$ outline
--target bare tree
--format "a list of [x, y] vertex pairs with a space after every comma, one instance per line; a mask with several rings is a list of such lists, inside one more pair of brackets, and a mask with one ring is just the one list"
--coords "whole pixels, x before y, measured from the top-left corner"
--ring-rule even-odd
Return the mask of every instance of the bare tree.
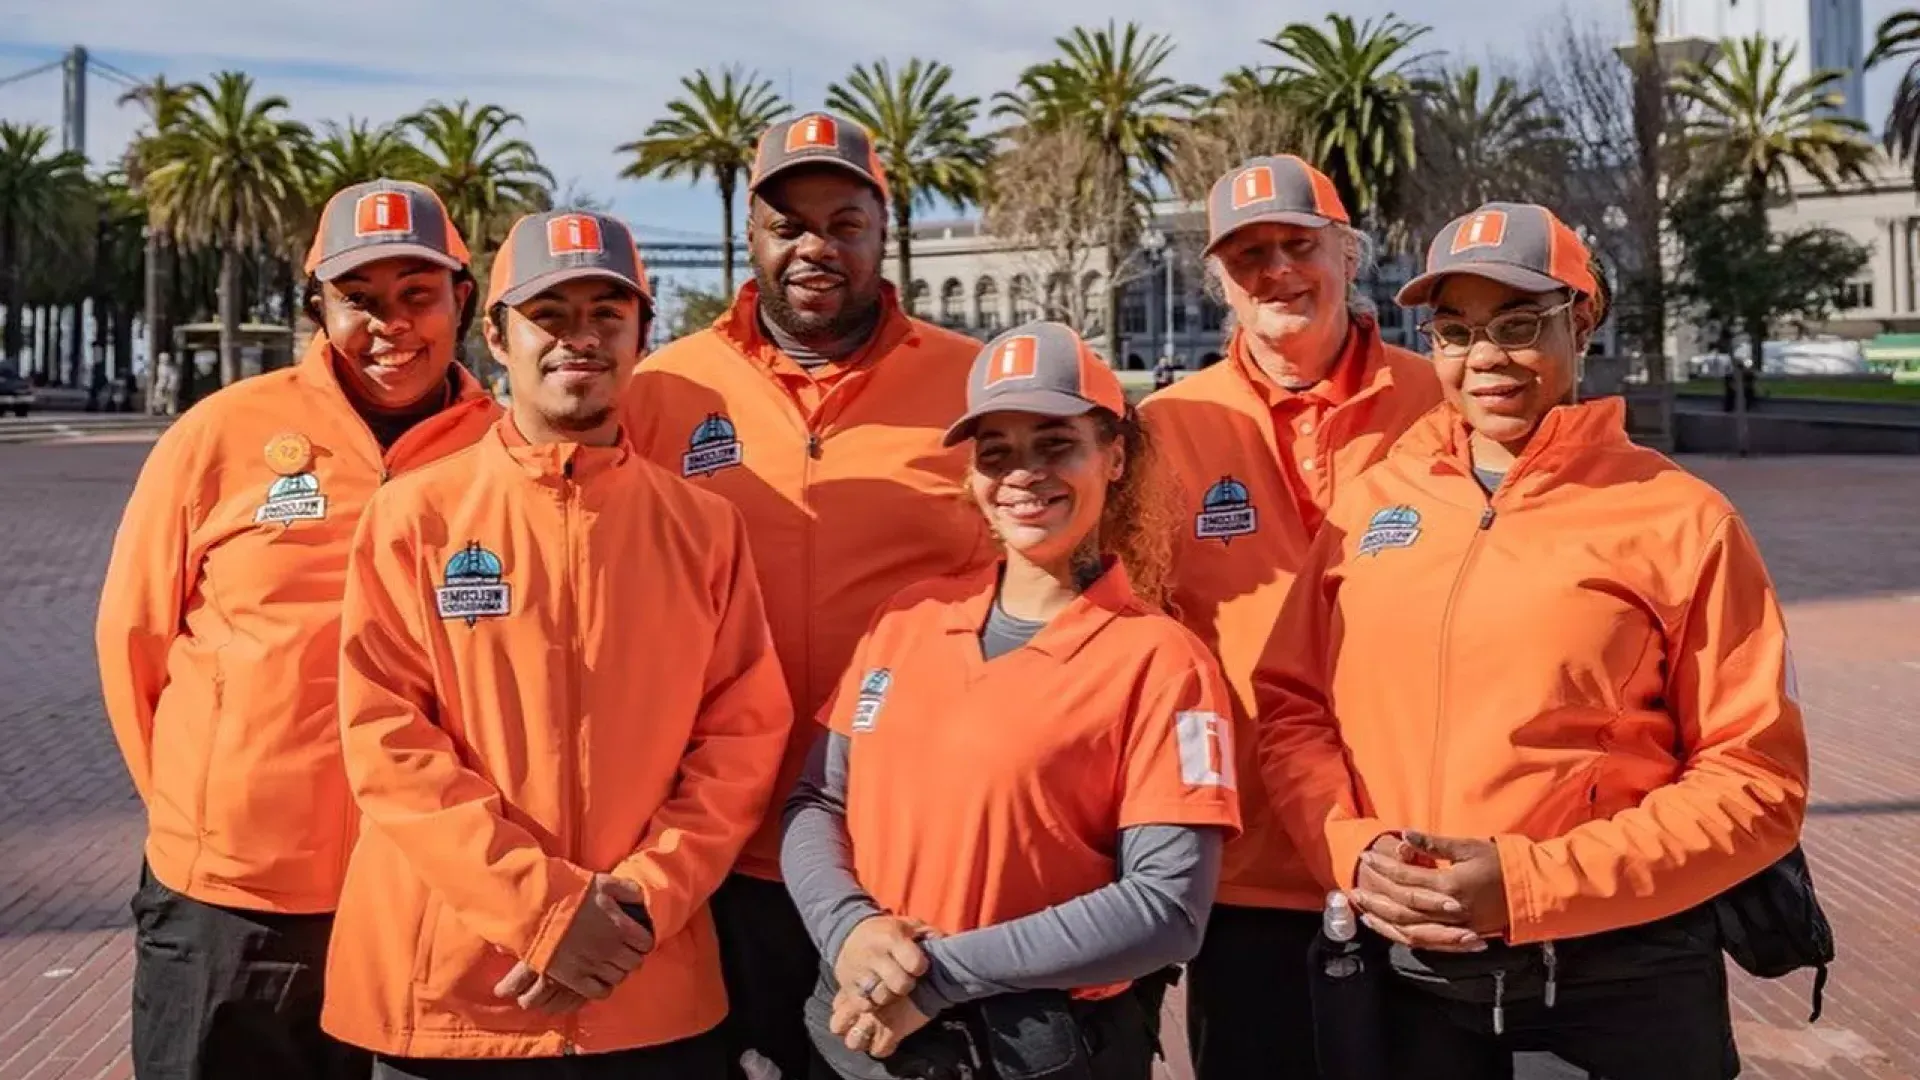
[[[1016, 134], [990, 167], [985, 212], [986, 229], [1017, 252], [1018, 271], [1033, 287], [1032, 301], [1043, 316], [1071, 324], [1086, 337], [1098, 337], [1107, 327], [1104, 298], [1138, 273], [1141, 259], [1134, 251], [1121, 252], [1108, 264], [1106, 239], [1124, 231], [1136, 211], [1136, 195], [1105, 182], [1114, 167], [1103, 144], [1079, 126], [1067, 126], [1045, 131], [1028, 130]], [[1088, 288], [1085, 283], [1105, 265], [1113, 266], [1116, 280]]]
[[1228, 75], [1222, 88], [1205, 107], [1178, 127], [1167, 175], [1175, 193], [1184, 200], [1203, 200], [1219, 178], [1252, 157], [1286, 153], [1308, 156], [1308, 132], [1297, 109], [1287, 103], [1283, 83], [1267, 72], [1244, 68]]

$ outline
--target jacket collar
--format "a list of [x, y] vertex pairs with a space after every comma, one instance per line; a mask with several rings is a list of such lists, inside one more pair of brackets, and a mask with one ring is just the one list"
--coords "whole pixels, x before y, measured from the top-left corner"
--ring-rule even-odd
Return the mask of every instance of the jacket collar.
[[1317, 396], [1336, 406], [1386, 391], [1394, 385], [1394, 373], [1375, 319], [1365, 314], [1350, 317], [1349, 331], [1341, 355], [1328, 379], [1304, 391], [1291, 391], [1277, 384], [1253, 358], [1245, 329], [1236, 327], [1228, 342], [1228, 358], [1246, 390], [1271, 408], [1287, 400], [1305, 395]]
[[[1069, 660], [1115, 617], [1142, 610], [1122, 561], [1109, 555], [1104, 573], [1040, 630], [1026, 646], [1062, 663]], [[968, 597], [950, 607], [942, 627], [944, 633], [978, 635], [990, 612], [1005, 564], [1004, 558], [974, 575]]]
[[[713, 324], [713, 329], [739, 352], [757, 365], [770, 371], [784, 364], [798, 370], [798, 365], [784, 356], [761, 329], [759, 317], [759, 282], [751, 279], [742, 285], [733, 303]], [[865, 366], [875, 357], [886, 355], [898, 346], [917, 336], [912, 320], [899, 305], [897, 289], [891, 282], [881, 281], [879, 301], [881, 312], [870, 341], [844, 362], [856, 367]]]
[[[1551, 472], [1566, 460], [1594, 450], [1629, 445], [1624, 398], [1609, 396], [1549, 409], [1510, 472], [1512, 478]], [[1395, 455], [1410, 455], [1428, 462], [1431, 467], [1470, 473], [1469, 429], [1465, 418], [1451, 402], [1442, 402], [1412, 427], [1394, 449]]]
[[620, 467], [634, 456], [635, 451], [624, 427], [619, 430], [615, 444], [608, 446], [590, 446], [572, 442], [533, 444], [521, 433], [508, 409], [494, 424], [486, 438], [502, 450], [506, 459], [527, 476], [536, 480], [570, 479], [577, 483], [586, 484]]

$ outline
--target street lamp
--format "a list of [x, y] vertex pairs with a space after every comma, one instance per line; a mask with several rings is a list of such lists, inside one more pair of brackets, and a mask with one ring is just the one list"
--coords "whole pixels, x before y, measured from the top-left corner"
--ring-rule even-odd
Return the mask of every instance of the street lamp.
[[1173, 327], [1174, 286], [1172, 245], [1169, 235], [1158, 228], [1149, 228], [1142, 237], [1142, 246], [1150, 262], [1159, 261], [1164, 263], [1165, 289], [1163, 324], [1163, 355], [1171, 364], [1174, 354]]

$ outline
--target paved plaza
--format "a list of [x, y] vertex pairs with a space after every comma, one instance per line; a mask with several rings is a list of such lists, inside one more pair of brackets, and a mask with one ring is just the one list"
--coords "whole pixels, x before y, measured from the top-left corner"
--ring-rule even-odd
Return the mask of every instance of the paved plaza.
[[[1748, 1078], [1920, 1078], [1920, 692], [1920, 458], [1691, 460], [1688, 464], [1729, 493], [1750, 520], [1786, 600], [1813, 742], [1815, 797], [1805, 840], [1841, 949], [1821, 1023], [1805, 1025], [1809, 977], [1803, 973], [1773, 985], [1741, 979], [1735, 1009]], [[0, 447], [0, 1080], [125, 1077], [130, 939], [127, 906], [138, 864], [142, 817], [101, 714], [90, 627], [113, 531], [148, 440], [119, 435], [104, 441]], [[1169, 1050], [1182, 1040], [1170, 1026]]]

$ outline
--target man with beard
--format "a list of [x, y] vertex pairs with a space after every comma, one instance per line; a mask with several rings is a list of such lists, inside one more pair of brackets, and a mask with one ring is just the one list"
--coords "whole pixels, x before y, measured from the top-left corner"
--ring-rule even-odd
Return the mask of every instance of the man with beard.
[[640, 357], [653, 306], [626, 226], [598, 214], [559, 212], [522, 217], [495, 258], [488, 297], [487, 344], [512, 380], [511, 410], [471, 450], [384, 487], [373, 499], [350, 556], [342, 620], [339, 708], [347, 778], [365, 821], [348, 867], [328, 968], [326, 1031], [376, 1054], [376, 1080], [516, 1080], [539, 1077], [721, 1080], [727, 1059], [715, 1029], [727, 1009], [708, 901], [765, 812], [791, 719], [741, 519], [732, 505], [652, 466], [623, 439], [616, 404]]
[[[626, 419], [636, 447], [662, 466], [732, 500], [745, 517], [796, 719], [776, 791], [790, 790], [822, 729], [816, 719], [875, 609], [908, 584], [985, 564], [994, 550], [980, 518], [961, 498], [966, 453], [943, 445], [944, 431], [965, 409], [966, 379], [979, 343], [906, 315], [893, 286], [882, 279], [888, 191], [867, 131], [843, 118], [816, 112], [772, 127], [761, 141], [749, 185], [748, 243], [755, 276], [711, 328], [667, 346], [643, 365], [627, 397]], [[812, 1053], [801, 1013], [819, 975], [819, 956], [779, 877], [779, 811], [775, 805], [713, 901], [731, 1005], [726, 1035], [736, 1064], [750, 1051], [773, 1062], [788, 1080], [805, 1078]], [[906, 939], [905, 924], [875, 922], [869, 935]]]

